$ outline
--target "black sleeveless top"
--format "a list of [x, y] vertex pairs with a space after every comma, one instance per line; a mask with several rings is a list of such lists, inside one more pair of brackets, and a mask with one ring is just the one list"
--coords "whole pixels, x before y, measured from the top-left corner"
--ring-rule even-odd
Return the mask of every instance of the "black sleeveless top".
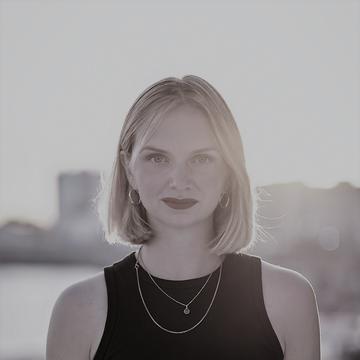
[[[284, 358], [281, 346], [269, 320], [263, 300], [261, 270], [261, 258], [246, 254], [227, 254], [223, 262], [220, 282], [213, 304], [204, 320], [192, 330], [183, 334], [174, 334], [164, 331], [152, 321], [143, 304], [138, 287], [135, 268], [136, 259], [134, 251], [120, 261], [104, 269], [108, 298], [108, 312], [104, 331], [94, 360], [151, 359], [183, 360], [192, 359], [210, 359], [279, 360]], [[184, 307], [171, 300], [157, 288], [143, 268], [139, 266], [139, 282], [145, 303], [154, 319], [162, 326], [169, 330], [178, 331], [190, 328], [201, 319], [210, 305], [220, 274], [220, 267], [213, 272], [207, 284], [198, 297], [189, 305], [190, 313], [184, 315]], [[196, 295], [207, 279], [207, 275], [199, 278], [177, 281], [153, 277], [159, 286], [168, 294], [180, 302], [187, 303]]]

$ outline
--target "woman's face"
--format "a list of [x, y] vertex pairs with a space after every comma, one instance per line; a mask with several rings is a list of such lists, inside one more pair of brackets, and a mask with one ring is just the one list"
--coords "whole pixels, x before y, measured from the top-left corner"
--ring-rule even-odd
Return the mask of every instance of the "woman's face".
[[[220, 199], [222, 192], [226, 190], [227, 168], [217, 145], [206, 116], [198, 108], [188, 105], [182, 105], [166, 114], [162, 122], [148, 141], [140, 150], [134, 163], [131, 184], [139, 193], [141, 201], [146, 210], [150, 224], [154, 221], [178, 227], [200, 222], [211, 217]], [[194, 204], [188, 208], [189, 204], [174, 204], [164, 201], [165, 198], [184, 199], [194, 199]]]

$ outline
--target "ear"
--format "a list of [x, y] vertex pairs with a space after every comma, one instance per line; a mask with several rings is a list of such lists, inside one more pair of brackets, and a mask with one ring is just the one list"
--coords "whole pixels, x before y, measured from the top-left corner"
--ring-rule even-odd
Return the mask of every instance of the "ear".
[[127, 179], [128, 179], [130, 185], [133, 189], [137, 189], [137, 187], [135, 183], [134, 177], [132, 173], [129, 165], [130, 159], [130, 154], [126, 152], [123, 150], [121, 150], [120, 153], [119, 158], [120, 156], [120, 161], [125, 171]]

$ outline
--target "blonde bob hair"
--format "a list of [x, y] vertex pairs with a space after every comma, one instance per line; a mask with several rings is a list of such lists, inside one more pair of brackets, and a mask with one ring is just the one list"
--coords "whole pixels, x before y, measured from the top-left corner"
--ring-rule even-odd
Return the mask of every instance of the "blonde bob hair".
[[167, 77], [151, 85], [140, 94], [130, 109], [123, 124], [118, 145], [117, 153], [110, 179], [101, 189], [101, 194], [105, 201], [105, 213], [101, 216], [105, 233], [106, 240], [110, 243], [125, 243], [129, 245], [138, 245], [151, 240], [155, 236], [148, 222], [147, 213], [141, 202], [132, 204], [129, 198], [129, 193], [132, 189], [121, 157], [125, 156], [131, 168], [142, 146], [160, 125], [167, 112], [180, 105], [192, 105], [202, 110], [207, 117], [223, 157], [230, 171], [227, 193], [229, 197], [228, 206], [222, 207], [218, 205], [214, 212], [214, 227], [216, 235], [208, 244], [210, 252], [220, 255], [227, 253], [238, 253], [253, 246], [255, 235], [255, 205], [254, 198], [245, 164], [244, 152], [241, 138], [237, 125], [231, 112], [224, 100], [214, 87], [202, 78], [192, 75], [187, 75], [181, 79], [174, 77]]

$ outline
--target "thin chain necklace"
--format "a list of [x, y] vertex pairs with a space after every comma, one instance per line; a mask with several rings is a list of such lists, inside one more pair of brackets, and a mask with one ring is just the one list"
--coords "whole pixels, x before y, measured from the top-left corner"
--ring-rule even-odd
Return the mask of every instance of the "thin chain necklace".
[[[140, 284], [138, 271], [139, 265], [138, 259], [136, 259], [135, 268], [136, 272], [137, 282], [139, 292], [142, 302], [147, 313], [153, 322], [160, 328], [165, 331], [169, 333], [176, 334], [181, 334], [186, 333], [194, 329], [199, 325], [200, 325], [207, 315], [213, 303], [217, 293], [221, 278], [222, 272], [222, 263], [219, 269], [219, 274], [217, 284], [212, 298], [210, 304], [202, 318], [193, 326], [191, 328], [179, 331], [176, 331], [167, 329], [158, 323], [151, 314], [145, 302], [142, 292]], [[188, 309], [188, 305], [191, 303], [185, 304], [179, 302], [168, 295], [171, 299], [179, 303], [185, 307], [184, 313], [187, 314], [191, 311], [185, 312], [186, 309]], [[209, 279], [212, 274], [211, 273], [206, 282], [200, 291], [191, 302], [194, 300], [205, 286]], [[140, 255], [141, 248], [138, 255]], [[150, 275], [144, 267], [146, 272]]]
[[197, 293], [188, 303], [184, 303], [175, 299], [164, 291], [157, 283], [154, 279], [153, 277], [148, 271], [144, 265], [144, 262], [142, 261], [141, 252], [141, 248], [138, 256], [142, 263], [142, 266], [152, 281], [155, 285], [162, 293], [175, 302], [183, 306], [184, 306], [183, 314], [188, 315], [190, 312], [189, 305], [198, 297], [209, 281], [211, 277], [215, 271], [209, 274], [206, 281]]

